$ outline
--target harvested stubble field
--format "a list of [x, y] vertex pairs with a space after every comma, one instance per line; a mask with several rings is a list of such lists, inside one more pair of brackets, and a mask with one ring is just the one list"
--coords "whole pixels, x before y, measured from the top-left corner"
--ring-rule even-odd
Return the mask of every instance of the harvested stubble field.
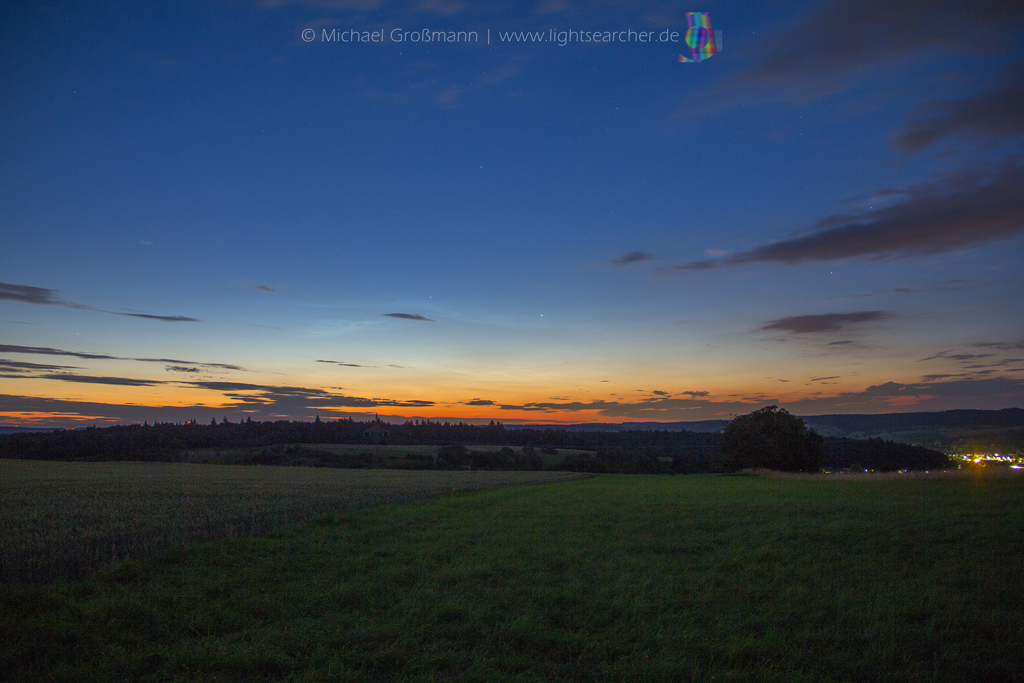
[[[299, 443], [276, 447], [281, 449], [292, 447], [305, 451], [324, 452], [354, 456], [369, 453], [387, 460], [409, 456], [432, 456], [437, 454], [439, 447], [435, 445], [384, 445]], [[180, 455], [181, 462], [194, 463], [231, 465], [253, 463], [253, 458], [269, 451], [273, 451], [275, 447], [245, 447], [241, 448], [208, 448], [183, 451]], [[556, 469], [568, 455], [594, 455], [596, 451], [560, 448], [554, 453], [536, 452], [543, 463], [545, 469]], [[507, 447], [497, 445], [472, 445], [466, 449], [472, 451], [495, 452]], [[523, 446], [510, 447], [518, 456], [523, 454]]]
[[111, 560], [144, 557], [204, 540], [253, 536], [281, 526], [306, 522], [319, 515], [425, 498], [450, 493], [571, 478], [572, 474], [531, 472], [453, 472], [262, 467], [125, 462], [89, 463], [0, 460], [0, 581], [44, 581], [76, 577]]

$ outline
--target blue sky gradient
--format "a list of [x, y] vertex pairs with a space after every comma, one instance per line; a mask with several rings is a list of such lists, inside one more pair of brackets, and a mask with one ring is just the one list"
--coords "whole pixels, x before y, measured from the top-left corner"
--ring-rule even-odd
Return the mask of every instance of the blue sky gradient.
[[[776, 403], [801, 415], [1024, 406], [1021, 260], [1024, 228], [1024, 6], [984, 0], [967, 11], [953, 2], [667, 2], [297, 0], [149, 3], [8, 2], [0, 11], [0, 358], [0, 423], [62, 425], [221, 419], [420, 418], [537, 423], [717, 419]], [[700, 63], [679, 63], [684, 42], [502, 42], [501, 33], [556, 30], [686, 32], [686, 11], [705, 11], [722, 37], [720, 52]], [[342, 43], [323, 40], [332, 31], [423, 30], [476, 32], [477, 42]]]

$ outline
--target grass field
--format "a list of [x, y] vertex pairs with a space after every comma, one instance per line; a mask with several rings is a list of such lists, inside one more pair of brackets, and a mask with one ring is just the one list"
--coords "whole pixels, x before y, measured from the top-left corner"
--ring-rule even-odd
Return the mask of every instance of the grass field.
[[1020, 478], [802, 479], [723, 477], [602, 476], [589, 479], [476, 492], [324, 516], [306, 527], [281, 530], [260, 537], [209, 543], [146, 560], [111, 564], [89, 579], [42, 586], [7, 586], [0, 594], [0, 667], [14, 681], [786, 681], [1024, 681], [1024, 594], [1020, 588], [1024, 541], [1024, 482]]
[[[300, 443], [288, 445], [304, 449], [350, 455], [357, 455], [368, 452], [376, 454], [385, 459], [402, 458], [409, 455], [424, 456], [433, 456], [438, 453], [439, 445], [410, 445], [330, 444]], [[268, 447], [250, 447], [248, 448], [211, 448], [187, 450], [181, 453], [182, 461], [190, 463], [236, 464], [243, 463], [254, 455], [267, 451]], [[556, 467], [567, 455], [574, 454], [594, 455], [595, 451], [572, 449], [558, 449], [556, 454], [545, 453], [538, 449], [537, 453], [546, 468]], [[495, 452], [503, 449], [502, 445], [474, 445], [466, 448], [472, 451]], [[511, 447], [514, 452], [521, 455], [523, 451], [523, 447]]]
[[306, 522], [319, 515], [364, 507], [401, 502], [455, 492], [573, 477], [566, 473], [497, 472], [418, 472], [387, 470], [351, 470], [121, 462], [113, 463], [70, 463], [0, 460], [0, 581], [45, 580], [75, 577], [110, 560], [146, 557], [160, 551], [183, 547], [200, 540], [253, 536], [284, 525]]

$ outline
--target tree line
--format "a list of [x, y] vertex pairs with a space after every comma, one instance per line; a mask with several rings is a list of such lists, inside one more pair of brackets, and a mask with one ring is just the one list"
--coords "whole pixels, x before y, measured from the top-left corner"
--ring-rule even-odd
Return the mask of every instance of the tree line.
[[[550, 428], [514, 429], [492, 421], [488, 426], [420, 420], [392, 425], [378, 421], [360, 422], [349, 420], [313, 421], [252, 421], [172, 424], [163, 423], [0, 435], [0, 458], [78, 461], [180, 461], [186, 451], [201, 449], [255, 449], [242, 460], [251, 464], [345, 467], [395, 466], [374, 453], [373, 445], [437, 445], [437, 453], [427, 456], [409, 454], [398, 466], [424, 468], [457, 469], [539, 469], [543, 467], [573, 471], [621, 473], [678, 474], [724, 472], [739, 468], [723, 449], [723, 433], [641, 430], [610, 432], [589, 432]], [[934, 450], [890, 442], [827, 437], [821, 440], [820, 460], [807, 467], [840, 469], [855, 464], [868, 469], [941, 469], [950, 465], [947, 456]], [[343, 455], [314, 447], [318, 444], [366, 444], [366, 451]], [[497, 450], [473, 450], [477, 445], [504, 446]]]

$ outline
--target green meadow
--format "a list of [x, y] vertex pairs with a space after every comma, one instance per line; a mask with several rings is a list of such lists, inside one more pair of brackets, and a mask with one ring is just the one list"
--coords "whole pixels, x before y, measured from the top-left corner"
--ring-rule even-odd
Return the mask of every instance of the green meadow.
[[78, 580], [5, 584], [0, 592], [0, 668], [11, 681], [952, 681], [1024, 681], [1024, 513], [1024, 479], [981, 475], [947, 478], [765, 478], [749, 476], [603, 476], [450, 494], [411, 502], [322, 514], [310, 522], [251, 537], [205, 542], [139, 559], [108, 563]]

